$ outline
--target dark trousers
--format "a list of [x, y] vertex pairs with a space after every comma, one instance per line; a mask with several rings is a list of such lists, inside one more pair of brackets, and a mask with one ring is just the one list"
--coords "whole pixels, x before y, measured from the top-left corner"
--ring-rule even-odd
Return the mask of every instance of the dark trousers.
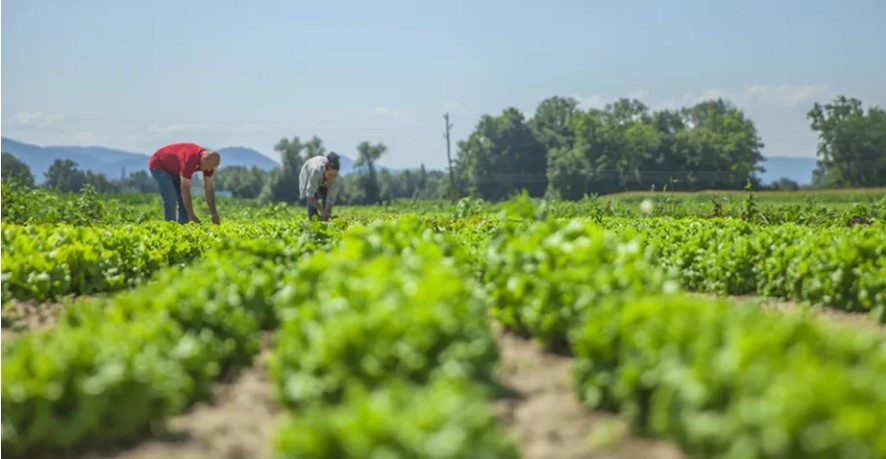
[[[320, 186], [314, 196], [321, 203], [321, 207], [325, 208], [326, 204], [326, 200], [328, 188], [324, 186]], [[311, 204], [310, 199], [306, 199], [306, 202], [308, 214], [308, 219], [312, 220], [315, 215], [319, 218], [319, 214], [314, 206]]]

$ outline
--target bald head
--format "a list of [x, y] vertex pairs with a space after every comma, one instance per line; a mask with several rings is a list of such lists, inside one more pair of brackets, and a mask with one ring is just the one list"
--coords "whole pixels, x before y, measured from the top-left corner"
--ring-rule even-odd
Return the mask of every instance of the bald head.
[[200, 163], [200, 168], [202, 171], [213, 170], [217, 168], [220, 164], [220, 155], [217, 151], [209, 150], [204, 150], [202, 153], [202, 157]]

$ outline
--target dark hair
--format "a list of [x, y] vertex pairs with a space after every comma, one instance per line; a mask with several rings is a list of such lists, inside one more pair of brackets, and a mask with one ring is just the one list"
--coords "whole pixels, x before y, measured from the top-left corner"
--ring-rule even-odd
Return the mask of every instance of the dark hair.
[[340, 164], [339, 155], [333, 152], [331, 152], [326, 156], [327, 160], [327, 167], [331, 169], [340, 170]]

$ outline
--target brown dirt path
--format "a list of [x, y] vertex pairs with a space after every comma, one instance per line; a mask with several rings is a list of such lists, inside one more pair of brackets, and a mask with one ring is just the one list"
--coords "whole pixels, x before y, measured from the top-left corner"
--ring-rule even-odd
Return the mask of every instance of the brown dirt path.
[[577, 459], [581, 458], [608, 459], [675, 459], [685, 457], [677, 447], [667, 442], [644, 439], [628, 434], [616, 415], [589, 410], [580, 403], [573, 389], [571, 367], [573, 358], [545, 352], [537, 342], [519, 337], [507, 332], [496, 330], [500, 354], [499, 378], [506, 387], [514, 392], [514, 396], [493, 401], [493, 407], [499, 419], [517, 441], [524, 459]]
[[3, 305], [0, 322], [2, 322], [2, 340], [7, 340], [23, 332], [28, 331], [53, 328], [67, 303], [59, 302], [40, 303], [35, 301], [15, 301]]
[[273, 400], [273, 387], [267, 371], [267, 360], [269, 353], [268, 338], [264, 351], [257, 357], [253, 365], [240, 371], [227, 382], [216, 384], [215, 400], [212, 404], [200, 403], [185, 413], [170, 420], [168, 426], [169, 433], [161, 437], [151, 438], [133, 447], [117, 451], [84, 455], [82, 459], [271, 459], [271, 436], [279, 410]]

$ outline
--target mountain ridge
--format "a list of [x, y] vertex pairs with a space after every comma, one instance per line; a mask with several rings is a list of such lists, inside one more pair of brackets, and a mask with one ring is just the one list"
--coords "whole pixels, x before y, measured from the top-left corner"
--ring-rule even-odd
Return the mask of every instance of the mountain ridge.
[[[94, 173], [102, 173], [110, 179], [115, 179], [139, 170], [148, 171], [148, 161], [150, 153], [133, 152], [100, 146], [72, 146], [62, 145], [38, 146], [3, 136], [2, 141], [2, 151], [11, 154], [29, 166], [37, 184], [45, 181], [44, 174], [56, 159], [70, 159], [76, 162], [80, 170], [90, 170]], [[231, 146], [218, 149], [222, 156], [222, 168], [232, 166], [258, 167], [264, 171], [280, 165], [279, 161], [273, 159], [252, 148], [240, 146]], [[354, 159], [341, 154], [341, 174], [348, 174], [354, 171]], [[394, 172], [399, 170], [382, 166], [382, 168]]]
[[[148, 171], [147, 165], [149, 154], [122, 150], [99, 146], [37, 146], [2, 136], [2, 151], [10, 153], [28, 165], [38, 184], [45, 180], [44, 174], [52, 162], [58, 159], [73, 159], [80, 169], [105, 174], [110, 180], [141, 170]], [[818, 161], [814, 158], [773, 155], [764, 159], [761, 164], [766, 171], [760, 175], [763, 184], [770, 184], [781, 178], [787, 178], [801, 185], [811, 184], [813, 172]], [[240, 146], [230, 146], [218, 149], [222, 156], [222, 167], [234, 166], [257, 167], [268, 170], [279, 165], [278, 161], [271, 158], [252, 148]], [[349, 174], [355, 170], [353, 159], [341, 154], [341, 174]], [[379, 166], [392, 172], [398, 172], [398, 169]]]

